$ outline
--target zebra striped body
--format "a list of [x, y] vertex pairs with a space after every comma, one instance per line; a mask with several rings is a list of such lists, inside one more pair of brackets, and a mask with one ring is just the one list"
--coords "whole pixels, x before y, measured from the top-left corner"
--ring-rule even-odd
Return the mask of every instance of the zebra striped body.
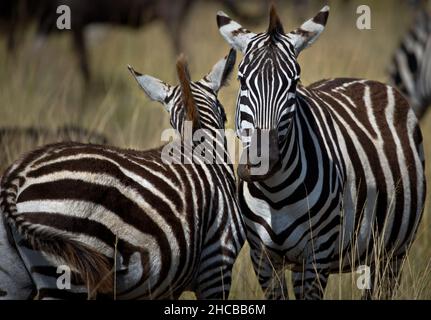
[[[245, 54], [238, 70], [241, 87], [238, 97], [236, 119], [237, 131], [252, 130], [258, 133], [269, 131], [269, 172], [261, 177], [250, 174], [254, 163], [248, 162], [237, 170], [242, 180], [239, 187], [240, 204], [247, 228], [247, 238], [250, 244], [252, 261], [261, 285], [269, 298], [283, 298], [288, 295], [283, 271], [286, 267], [293, 271], [292, 279], [296, 298], [322, 299], [330, 272], [354, 271], [360, 265], [372, 266], [375, 279], [381, 276], [393, 282], [399, 274], [400, 262], [413, 241], [423, 210], [425, 195], [425, 182], [422, 137], [415, 114], [401, 94], [393, 88], [378, 82], [355, 79], [336, 79], [320, 81], [307, 87], [297, 84], [300, 72], [296, 59], [298, 53], [317, 38], [326, 22], [329, 8], [325, 7], [318, 15], [293, 32], [285, 34], [273, 7], [271, 11], [270, 27], [266, 33], [254, 34], [246, 30], [220, 12], [218, 18], [220, 31], [229, 42]], [[247, 151], [253, 147], [249, 139], [243, 139]], [[278, 160], [271, 165], [271, 158]]]
[[400, 45], [395, 52], [389, 69], [390, 77], [390, 82], [400, 90], [409, 101], [418, 118], [422, 118], [431, 103], [431, 15], [427, 13], [425, 8], [422, 8], [417, 15], [413, 26], [402, 40]]
[[[231, 269], [244, 240], [242, 223], [235, 194], [235, 179], [233, 167], [227, 163], [207, 164], [197, 158], [189, 164], [167, 164], [162, 159], [162, 148], [142, 152], [103, 146], [74, 143], [61, 143], [44, 147], [32, 152], [13, 165], [3, 176], [1, 187], [1, 203], [5, 218], [12, 228], [21, 255], [36, 285], [39, 298], [50, 297], [65, 298], [77, 296], [93, 296], [96, 292], [120, 299], [147, 299], [176, 298], [185, 290], [195, 290], [198, 298], [227, 298], [230, 289]], [[181, 129], [189, 111], [183, 96], [186, 90], [195, 104], [190, 106], [200, 116], [199, 125], [210, 132], [207, 137], [211, 138], [213, 129], [224, 128], [224, 112], [216, 97], [217, 90], [211, 90], [211, 79], [207, 78], [197, 82], [170, 87], [157, 80], [158, 85], [167, 90], [163, 100], [169, 111], [174, 128]], [[103, 262], [93, 271], [101, 273], [89, 291], [82, 281], [85, 275], [73, 274], [71, 290], [57, 290], [57, 268], [64, 260], [71, 261], [67, 253], [70, 247], [82, 253], [72, 267], [84, 263], [80, 258], [88, 256], [88, 261]], [[153, 98], [156, 80], [132, 71], [142, 88]], [[59, 250], [43, 250], [50, 247], [42, 244], [51, 239], [60, 243]], [[187, 157], [186, 146], [181, 142], [174, 147], [180, 156]], [[227, 60], [232, 60], [232, 54], [218, 65], [222, 72]], [[221, 143], [213, 137], [212, 143]]]

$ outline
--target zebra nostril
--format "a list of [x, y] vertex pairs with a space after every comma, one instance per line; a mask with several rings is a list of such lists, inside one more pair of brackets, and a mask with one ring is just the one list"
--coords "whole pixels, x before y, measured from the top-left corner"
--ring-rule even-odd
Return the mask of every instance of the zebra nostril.
[[7, 295], [7, 292], [0, 289], [0, 297], [3, 297]]

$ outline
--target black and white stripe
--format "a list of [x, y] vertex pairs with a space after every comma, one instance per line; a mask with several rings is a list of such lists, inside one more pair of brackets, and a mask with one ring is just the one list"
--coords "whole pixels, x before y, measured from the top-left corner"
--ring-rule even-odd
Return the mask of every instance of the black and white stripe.
[[391, 84], [397, 87], [409, 101], [419, 119], [422, 118], [431, 103], [431, 15], [427, 12], [425, 8], [421, 8], [415, 17], [413, 26], [404, 37], [394, 54], [389, 70], [390, 80]]
[[[236, 123], [238, 134], [246, 129], [262, 136], [264, 132], [269, 132], [269, 154], [266, 159], [269, 163], [269, 172], [258, 177], [251, 172], [256, 164], [249, 160], [237, 169], [242, 180], [239, 187], [240, 204], [247, 228], [247, 238], [251, 247], [251, 258], [260, 283], [269, 298], [288, 297], [283, 269], [291, 268], [295, 297], [309, 299], [322, 298], [330, 273], [354, 270], [360, 264], [370, 265], [377, 280], [391, 281], [390, 289], [394, 288], [394, 282], [398, 276], [400, 264], [413, 240], [422, 214], [425, 196], [424, 158], [421, 133], [416, 116], [404, 98], [393, 87], [373, 81], [354, 79], [335, 79], [322, 81], [305, 87], [298, 83], [300, 71], [296, 55], [314, 41], [323, 30], [330, 8], [325, 7], [313, 18], [294, 31], [286, 35], [273, 6], [270, 15], [270, 25], [267, 32], [254, 34], [243, 28], [223, 13], [218, 14], [218, 23], [221, 34], [232, 46], [245, 53], [238, 72], [241, 87], [237, 103]], [[246, 148], [260, 150], [248, 136], [239, 134]], [[373, 286], [373, 296], [379, 295], [377, 286]]]
[[[232, 165], [225, 162], [207, 164], [197, 157], [189, 164], [167, 164], [162, 161], [162, 148], [141, 152], [104, 146], [74, 143], [61, 143], [43, 147], [28, 154], [11, 166], [3, 176], [1, 186], [1, 205], [3, 216], [9, 225], [22, 258], [37, 288], [37, 298], [55, 298], [94, 297], [95, 293], [119, 299], [137, 299], [176, 298], [185, 290], [194, 290], [199, 298], [227, 298], [230, 288], [232, 267], [244, 240], [244, 233], [236, 197], [235, 175]], [[217, 93], [231, 71], [235, 60], [235, 54], [232, 50], [228, 57], [220, 61], [206, 77], [196, 82], [186, 81], [184, 65], [178, 63], [181, 85], [172, 87], [154, 78], [140, 74], [131, 69], [139, 84], [151, 98], [162, 102], [170, 114], [171, 122], [175, 129], [181, 130], [190, 113], [188, 108], [195, 108], [200, 128], [207, 130], [208, 143], [225, 145], [223, 138], [217, 137], [215, 129], [223, 129], [225, 120], [223, 108], [217, 98]], [[74, 270], [71, 290], [58, 290], [56, 285], [58, 265], [67, 263]], [[175, 147], [181, 157], [188, 157], [185, 144], [179, 143]], [[20, 288], [1, 288], [12, 296]], [[191, 105], [187, 106], [184, 97], [188, 93]], [[222, 148], [224, 158], [228, 158], [227, 150]], [[0, 262], [5, 261], [2, 255]]]

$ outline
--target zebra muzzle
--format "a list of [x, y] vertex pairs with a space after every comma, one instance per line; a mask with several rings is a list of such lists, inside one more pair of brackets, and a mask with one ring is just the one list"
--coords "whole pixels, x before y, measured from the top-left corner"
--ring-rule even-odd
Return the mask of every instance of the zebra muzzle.
[[279, 152], [278, 131], [275, 129], [268, 130], [256, 128], [252, 136], [250, 144], [243, 152], [237, 169], [238, 175], [241, 179], [249, 182], [265, 180], [273, 174], [279, 166], [280, 158]]

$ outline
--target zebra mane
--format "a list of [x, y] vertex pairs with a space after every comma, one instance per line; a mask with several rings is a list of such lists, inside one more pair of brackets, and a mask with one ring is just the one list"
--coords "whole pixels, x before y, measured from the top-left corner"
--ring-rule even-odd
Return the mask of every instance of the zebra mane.
[[274, 3], [272, 3], [270, 9], [269, 25], [267, 31], [267, 32], [270, 36], [274, 36], [285, 33], [284, 30], [283, 26], [276, 11], [276, 9]]
[[199, 128], [199, 115], [194, 98], [192, 92], [190, 84], [190, 74], [188, 68], [187, 62], [184, 54], [181, 54], [177, 60], [176, 67], [179, 80], [180, 84], [181, 96], [182, 100], [185, 110], [184, 114], [187, 121], [192, 121], [193, 125], [193, 129]]

